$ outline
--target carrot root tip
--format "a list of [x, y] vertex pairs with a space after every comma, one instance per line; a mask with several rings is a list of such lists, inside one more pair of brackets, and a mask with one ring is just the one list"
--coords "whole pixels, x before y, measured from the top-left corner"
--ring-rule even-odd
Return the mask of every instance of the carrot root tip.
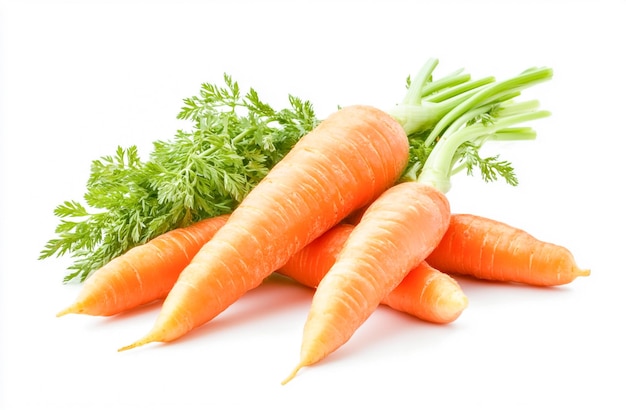
[[290, 381], [296, 376], [298, 372], [303, 366], [304, 365], [300, 364], [299, 365], [295, 367], [293, 371], [280, 383], [283, 385], [285, 385]]
[[150, 337], [146, 337], [144, 338], [139, 340], [133, 343], [118, 349], [118, 352], [120, 352], [132, 349], [152, 342], [156, 340]]
[[79, 311], [76, 306], [77, 305], [72, 305], [60, 311], [56, 314], [56, 317], [60, 317], [64, 316], [68, 314], [77, 313], [79, 313]]
[[464, 293], [459, 291], [455, 293], [452, 297], [453, 305], [458, 309], [456, 310], [462, 311], [466, 309], [468, 307], [469, 303], [469, 299]]

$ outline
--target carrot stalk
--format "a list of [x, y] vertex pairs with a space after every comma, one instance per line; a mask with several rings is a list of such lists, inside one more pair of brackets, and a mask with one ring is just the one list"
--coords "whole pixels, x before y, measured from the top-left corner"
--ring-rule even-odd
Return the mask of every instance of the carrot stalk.
[[554, 286], [568, 284], [578, 277], [590, 275], [590, 270], [578, 267], [571, 252], [565, 247], [540, 240], [526, 232], [510, 225], [480, 216], [465, 214], [456, 214], [452, 216], [448, 230], [437, 247], [426, 260], [433, 266], [450, 273], [468, 275], [483, 279], [499, 281], [507, 281], [539, 286]]
[[332, 267], [320, 282], [314, 296], [304, 329], [299, 363], [282, 384], [289, 382], [302, 367], [315, 364], [346, 343], [362, 323], [369, 317], [384, 298], [399, 285], [408, 272], [419, 265], [435, 247], [446, 231], [450, 216], [449, 204], [445, 196], [436, 188], [416, 182], [405, 182], [388, 189], [371, 204], [347, 239], [343, 248]]
[[[422, 262], [416, 267], [409, 271], [400, 284], [382, 299], [381, 303], [401, 312], [407, 313], [425, 321], [441, 324], [449, 323], [457, 319], [468, 304], [468, 299], [459, 285], [452, 277], [430, 266], [426, 262]], [[300, 283], [313, 288], [317, 287], [322, 279], [331, 268], [344, 245], [354, 226], [349, 224], [338, 224], [293, 256], [278, 272], [295, 280]]]
[[459, 70], [434, 82], [431, 75], [438, 64], [438, 59], [429, 59], [409, 83], [408, 90], [402, 102], [387, 110], [403, 127], [407, 135], [422, 132], [433, 128], [440, 120], [457, 106], [478, 92], [482, 87], [495, 81], [494, 77], [487, 77], [477, 80], [471, 80], [470, 74], [466, 74]]
[[155, 324], [148, 334], [134, 343], [119, 350], [125, 350], [152, 342], [168, 342], [178, 338], [215, 317], [248, 291], [256, 287], [270, 274], [285, 264], [291, 256], [336, 224], [354, 210], [370, 202], [398, 179], [408, 160], [408, 143], [402, 127], [385, 112], [366, 106], [353, 106], [344, 108], [332, 114], [310, 133], [304, 136], [293, 148], [244, 199], [231, 215], [227, 222], [210, 241], [206, 243], [181, 274], [165, 300]]
[[73, 304], [58, 313], [57, 317], [71, 313], [104, 316], [114, 315], [132, 308], [164, 298], [172, 287], [180, 273], [198, 251], [224, 224], [229, 217], [225, 215], [204, 220], [184, 228], [179, 228], [161, 235], [142, 245], [138, 245], [122, 255], [115, 258], [91, 275], [84, 283], [79, 294]]

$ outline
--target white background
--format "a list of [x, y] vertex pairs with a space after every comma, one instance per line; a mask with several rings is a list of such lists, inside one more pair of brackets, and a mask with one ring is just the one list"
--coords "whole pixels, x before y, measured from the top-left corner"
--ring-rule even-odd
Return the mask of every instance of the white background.
[[[626, 66], [623, 59], [625, 1], [363, 1], [359, 2], [291, 1], [3, 1], [0, 10], [1, 215], [0, 234], [0, 409], [228, 409], [267, 405], [279, 409], [345, 408], [501, 409], [625, 408], [624, 270], [624, 106]], [[272, 281], [253, 291], [207, 325], [174, 344], [149, 346], [120, 354], [115, 350], [147, 332], [159, 310], [157, 304], [114, 318], [68, 316], [56, 319], [55, 313], [73, 300], [80, 287], [61, 284], [69, 260], [36, 258], [58, 223], [51, 210], [64, 200], [81, 199], [92, 159], [113, 153], [116, 147], [136, 144], [146, 156], [154, 140], [171, 138], [177, 129], [190, 126], [175, 119], [184, 98], [196, 94], [202, 82], [219, 82], [224, 71], [275, 105], [285, 106], [288, 92], [312, 101], [321, 117], [343, 104], [362, 103], [388, 108], [403, 97], [405, 76], [414, 73], [430, 56], [441, 59], [435, 76], [463, 67], [476, 77], [492, 74], [503, 79], [533, 65], [554, 67], [554, 79], [527, 92], [528, 98], [538, 98], [554, 115], [533, 124], [538, 140], [492, 147], [515, 164], [521, 185], [485, 184], [478, 178], [455, 178], [449, 196], [454, 212], [474, 212], [522, 227], [539, 238], [568, 246], [581, 266], [592, 269], [592, 275], [560, 288], [543, 289], [459, 279], [471, 303], [455, 324], [434, 326], [381, 307], [345, 346], [319, 365], [305, 369], [286, 387], [279, 384], [297, 362], [302, 328], [313, 292], [286, 282]]]

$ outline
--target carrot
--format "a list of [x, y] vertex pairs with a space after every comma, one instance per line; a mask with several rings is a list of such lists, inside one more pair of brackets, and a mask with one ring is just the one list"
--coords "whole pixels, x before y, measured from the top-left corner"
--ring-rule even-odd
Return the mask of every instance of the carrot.
[[159, 236], [144, 244], [136, 246], [122, 255], [115, 258], [92, 274], [84, 283], [79, 294], [73, 304], [58, 313], [58, 317], [71, 313], [91, 315], [108, 316], [114, 315], [132, 308], [164, 298], [172, 287], [180, 273], [198, 251], [224, 224], [228, 218], [227, 214], [201, 221], [188, 227], [175, 229]]
[[398, 286], [409, 271], [419, 265], [435, 247], [446, 231], [450, 216], [449, 204], [444, 194], [434, 187], [416, 182], [403, 182], [387, 190], [369, 206], [347, 239], [343, 248], [332, 267], [320, 282], [314, 296], [304, 329], [300, 361], [291, 374], [284, 380], [283, 385], [291, 380], [302, 367], [315, 364], [346, 343], [362, 323], [370, 316], [385, 297]]
[[450, 273], [468, 275], [490, 280], [515, 282], [539, 286], [553, 286], [566, 284], [581, 276], [589, 276], [590, 270], [578, 268], [571, 252], [562, 246], [540, 240], [520, 229], [488, 218], [466, 214], [456, 214], [452, 216], [448, 230], [440, 243], [426, 260], [435, 267]]
[[163, 304], [162, 309], [153, 327], [144, 337], [120, 350], [124, 350], [152, 342], [168, 342], [178, 338], [215, 317], [248, 291], [259, 285], [266, 277], [285, 264], [291, 256], [336, 224], [354, 210], [370, 202], [398, 179], [408, 161], [408, 141], [402, 126], [385, 112], [369, 106], [350, 106], [332, 114], [311, 132], [298, 141], [293, 148], [243, 200], [226, 223], [210, 241], [206, 243], [182, 272]]
[[[467, 306], [468, 300], [462, 289], [452, 277], [433, 268], [424, 261], [415, 268], [409, 271], [400, 284], [382, 299], [381, 303], [399, 311], [407, 313], [425, 321], [442, 324], [456, 320]], [[313, 288], [317, 287], [322, 279], [331, 268], [348, 237], [355, 227], [349, 224], [339, 224], [314, 241], [292, 257], [278, 272], [291, 278], [302, 284]]]

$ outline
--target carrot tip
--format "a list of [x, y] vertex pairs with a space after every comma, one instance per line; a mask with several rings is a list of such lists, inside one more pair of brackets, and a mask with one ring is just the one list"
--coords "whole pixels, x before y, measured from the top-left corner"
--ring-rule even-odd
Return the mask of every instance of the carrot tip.
[[72, 305], [62, 310], [56, 314], [56, 317], [60, 317], [64, 316], [68, 314], [74, 313], [78, 313], [78, 308], [77, 310], [76, 305]]
[[297, 365], [295, 368], [281, 383], [283, 385], [285, 385], [290, 381], [296, 376], [298, 372], [303, 366], [302, 364]]
[[144, 338], [139, 340], [129, 345], [122, 347], [118, 349], [118, 352], [120, 352], [132, 349], [152, 342], [156, 340], [150, 337], [146, 337]]
[[455, 294], [453, 299], [456, 303], [456, 308], [457, 308], [459, 312], [461, 312], [467, 308], [469, 304], [469, 298], [462, 292], [460, 291]]

